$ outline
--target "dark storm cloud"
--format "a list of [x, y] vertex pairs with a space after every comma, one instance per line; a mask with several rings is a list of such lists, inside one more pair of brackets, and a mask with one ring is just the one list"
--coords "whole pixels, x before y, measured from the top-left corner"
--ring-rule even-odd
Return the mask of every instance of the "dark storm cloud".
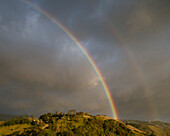
[[[0, 58], [2, 58], [0, 62], [1, 66], [0, 70], [1, 78], [1, 96], [2, 105], [7, 103], [7, 107], [17, 107], [22, 110], [26, 108], [28, 109], [27, 105], [34, 105], [37, 107], [41, 102], [42, 106], [45, 103], [51, 103], [56, 99], [56, 101], [61, 101], [61, 97], [65, 96], [65, 97], [71, 93], [86, 91], [87, 95], [91, 89], [91, 96], [93, 92], [92, 90], [98, 86], [98, 80], [87, 62], [81, 55], [69, 53], [70, 49], [63, 49], [67, 51], [60, 50], [59, 52], [53, 52], [54, 48], [47, 48], [42, 46], [34, 47], [38, 45], [33, 45], [29, 44], [29, 46], [22, 47], [24, 43], [20, 46], [15, 44], [15, 49], [11, 51], [8, 49], [12, 48], [9, 43], [1, 46], [1, 53]], [[68, 53], [63, 57], [61, 55], [61, 53]], [[25, 103], [27, 107], [22, 107]], [[76, 99], [80, 99], [84, 99], [80, 97]], [[16, 104], [22, 102], [20, 101], [24, 102], [20, 104]], [[53, 109], [55, 107], [52, 103]], [[76, 59], [72, 60], [71, 57]], [[65, 99], [63, 97], [62, 101]], [[62, 106], [64, 102], [63, 101]], [[31, 106], [28, 107], [31, 108]]]
[[[20, 7], [17, 11], [18, 4], [14, 4], [10, 12], [1, 15], [1, 24], [0, 29], [1, 33], [0, 62], [1, 65], [0, 70], [0, 91], [0, 100], [1, 104], [0, 108], [3, 113], [10, 113], [19, 114], [23, 113], [38, 114], [44, 112], [59, 110], [65, 111], [71, 108], [75, 108], [78, 110], [84, 110], [89, 109], [93, 114], [101, 108], [95, 105], [98, 103], [102, 103], [101, 105], [106, 108], [105, 113], [109, 112], [108, 101], [107, 103], [106, 97], [102, 98], [103, 94], [104, 93], [94, 72], [88, 62], [80, 51], [70, 39], [60, 30], [46, 18], [34, 10], [30, 10], [30, 6], [22, 4], [20, 5], [27, 7], [23, 11], [25, 12], [23, 17], [23, 12], [20, 13]], [[19, 16], [16, 20], [15, 16]], [[14, 8], [15, 12], [13, 13]]]
[[[94, 59], [108, 84], [117, 106], [120, 117], [131, 119], [145, 119], [143, 120], [158, 119], [168, 121], [169, 108], [169, 76], [170, 72], [169, 39], [169, 34], [170, 20], [169, 16], [170, 10], [170, 4], [169, 0], [152, 0], [150, 1], [146, 0], [140, 1], [130, 0], [126, 1], [122, 0], [116, 1], [111, 0], [103, 1], [104, 0], [96, 1], [75, 1], [38, 0], [32, 1], [63, 23], [80, 41], [85, 47]], [[0, 110], [4, 113], [23, 113], [38, 114], [44, 112], [59, 110], [65, 111], [71, 108], [86, 111], [93, 113], [101, 113], [110, 115], [110, 111], [108, 102], [103, 90], [94, 72], [81, 52], [69, 38], [54, 24], [47, 18], [28, 5], [19, 1], [10, 3], [7, 1], [2, 1], [0, 5], [0, 95]], [[128, 51], [124, 49], [122, 45], [111, 30], [108, 22], [113, 25], [116, 32], [122, 39], [122, 41], [127, 45]], [[134, 60], [132, 61], [127, 54], [131, 54]], [[148, 105], [148, 99], [152, 103], [150, 108]]]
[[[160, 1], [151, 1], [131, 2], [130, 1], [126, 2], [117, 4], [117, 9], [113, 8], [110, 13], [106, 14], [106, 17], [111, 21], [118, 32], [127, 45], [128, 50], [123, 52], [130, 52], [134, 58], [134, 62], [129, 62], [129, 57], [125, 55], [126, 58], [123, 57], [121, 52], [119, 50], [119, 54], [114, 63], [110, 64], [110, 67], [103, 67], [103, 72], [108, 77], [106, 78], [112, 91], [115, 96], [118, 108], [122, 114], [122, 117], [128, 118], [130, 113], [134, 118], [139, 118], [144, 119], [154, 118], [152, 114], [157, 114], [158, 118], [165, 120], [169, 119], [165, 116], [170, 112], [167, 107], [168, 107], [168, 96], [164, 96], [169, 94], [169, 89], [163, 89], [165, 86], [161, 83], [161, 79], [166, 81], [170, 72], [168, 68], [169, 66], [169, 37], [169, 33], [168, 31], [170, 20], [168, 16], [170, 12], [169, 8], [170, 4], [169, 1], [164, 1], [160, 3]], [[152, 107], [147, 107], [147, 99], [151, 99]], [[159, 103], [155, 94], [159, 95], [164, 92], [159, 99]], [[117, 14], [113, 11], [117, 11], [120, 6], [121, 8]], [[136, 70], [134, 65], [138, 65], [140, 67]], [[100, 56], [105, 57], [105, 54], [100, 54]], [[146, 96], [140, 94], [145, 92], [146, 93]], [[145, 91], [144, 92], [145, 88], [149, 88], [149, 90]], [[132, 108], [127, 110], [125, 107]], [[139, 76], [138, 72], [143, 74]], [[162, 108], [164, 110], [158, 110]], [[147, 118], [146, 115], [150, 117]], [[112, 60], [112, 57], [109, 58]], [[140, 82], [144, 82], [144, 84]]]

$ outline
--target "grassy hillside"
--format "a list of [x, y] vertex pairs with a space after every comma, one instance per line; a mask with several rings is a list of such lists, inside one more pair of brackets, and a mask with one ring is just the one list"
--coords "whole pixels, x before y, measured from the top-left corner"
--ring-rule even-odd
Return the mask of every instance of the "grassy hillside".
[[157, 121], [143, 121], [135, 120], [137, 121], [133, 120], [122, 120], [122, 122], [124, 122], [128, 127], [129, 125], [134, 127], [142, 131], [146, 132], [146, 134], [156, 136], [170, 136], [170, 123], [168, 123]]
[[14, 133], [22, 134], [24, 131], [26, 129], [32, 126], [28, 124], [18, 124], [16, 125], [6, 126], [0, 127], [0, 136], [7, 135], [16, 134]]
[[[127, 121], [121, 121], [115, 120], [109, 117], [105, 116], [97, 115], [99, 116], [93, 116], [87, 113], [71, 111], [66, 114], [64, 113], [58, 113], [56, 112], [55, 114], [49, 113], [41, 115], [39, 118], [21, 117], [4, 122], [1, 122], [0, 127], [0, 136], [23, 136], [27, 135], [34, 136], [56, 136], [54, 135], [63, 136], [116, 136], [146, 136], [153, 135], [153, 130], [157, 135], [159, 131], [159, 133], [164, 134], [166, 133], [160, 133], [163, 131], [159, 129], [158, 129], [157, 125], [149, 125], [147, 124], [145, 129], [142, 128], [144, 127], [139, 127], [139, 123], [138, 121], [138, 125], [134, 125], [135, 121], [133, 122]], [[165, 130], [166, 127], [163, 125]], [[158, 123], [159, 125], [162, 123]]]

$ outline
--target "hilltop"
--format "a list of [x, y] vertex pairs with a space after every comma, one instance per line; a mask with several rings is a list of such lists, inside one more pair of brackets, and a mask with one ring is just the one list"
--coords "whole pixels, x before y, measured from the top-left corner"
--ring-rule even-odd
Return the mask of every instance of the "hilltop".
[[[135, 121], [125, 120], [119, 121], [121, 120], [115, 120], [109, 117], [102, 115], [90, 115], [89, 113], [79, 112], [75, 112], [75, 110], [70, 110], [67, 114], [60, 112], [43, 114], [39, 118], [29, 117], [28, 116], [24, 117], [21, 116], [11, 120], [3, 122], [0, 122], [0, 136], [23, 136], [27, 135], [34, 136], [56, 136], [54, 135], [63, 136], [117, 136], [151, 136], [155, 135], [160, 136], [165, 136], [169, 134], [170, 124], [168, 123], [157, 122], [153, 122], [147, 123], [149, 122]], [[157, 132], [161, 130], [161, 134]], [[163, 132], [165, 129], [167, 133]]]

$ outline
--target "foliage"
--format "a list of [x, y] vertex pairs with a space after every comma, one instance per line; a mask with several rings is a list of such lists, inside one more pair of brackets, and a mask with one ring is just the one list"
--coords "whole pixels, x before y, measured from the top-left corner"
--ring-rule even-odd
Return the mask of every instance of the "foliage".
[[0, 127], [0, 136], [3, 135], [9, 135], [13, 134], [13, 136], [15, 136], [18, 132], [20, 134], [24, 132], [24, 131], [30, 127], [32, 126], [29, 124], [16, 124], [18, 125], [4, 126]]
[[4, 123], [3, 125], [6, 126], [18, 124], [30, 124], [31, 122], [28, 117], [24, 117], [20, 116], [19, 118], [13, 119], [10, 120]]
[[169, 136], [170, 134], [170, 123], [168, 123], [157, 121], [147, 121], [131, 120], [122, 120], [126, 125], [130, 125], [140, 130], [145, 132], [147, 135], [152, 136]]
[[109, 120], [102, 116], [103, 117], [97, 116], [93, 116], [88, 113], [81, 112], [77, 112], [74, 110], [70, 110], [66, 115], [60, 112], [61, 113], [56, 112], [55, 114], [51, 114], [51, 113], [41, 115], [39, 119], [41, 119], [43, 122], [48, 124], [49, 125], [48, 128], [49, 129], [56, 133], [56, 135], [63, 136], [65, 136], [70, 135], [68, 136], [75, 135], [86, 135], [90, 136], [101, 135], [105, 136], [106, 135], [117, 135], [121, 136], [128, 135], [134, 136], [133, 132], [124, 125], [122, 123], [115, 121], [117, 120], [109, 119]]

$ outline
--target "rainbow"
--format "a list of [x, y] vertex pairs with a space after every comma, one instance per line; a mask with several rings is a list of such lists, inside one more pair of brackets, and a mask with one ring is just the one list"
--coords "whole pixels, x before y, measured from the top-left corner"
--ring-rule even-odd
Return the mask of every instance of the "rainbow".
[[110, 92], [109, 88], [104, 79], [101, 72], [100, 71], [98, 67], [95, 63], [91, 56], [90, 55], [84, 47], [76, 37], [65, 27], [62, 23], [47, 12], [33, 3], [28, 0], [21, 0], [24, 2], [29, 5], [33, 8], [41, 13], [49, 19], [58, 26], [61, 30], [65, 32], [68, 37], [73, 41], [74, 41], [76, 45], [84, 55], [87, 59], [90, 64], [98, 77], [105, 92], [107, 96], [110, 106], [110, 107], [112, 111], [112, 115], [114, 119], [119, 119], [115, 104]]
[[115, 37], [120, 45], [121, 47], [122, 45], [123, 50], [127, 57], [128, 57], [129, 61], [133, 67], [134, 70], [137, 75], [138, 79], [138, 80], [143, 88], [144, 94], [145, 97], [148, 104], [148, 109], [152, 115], [153, 120], [154, 119], [158, 119], [158, 117], [155, 107], [154, 109], [154, 105], [151, 99], [151, 96], [150, 98], [148, 92], [151, 90], [149, 86], [146, 81], [144, 74], [138, 64], [138, 63], [133, 54], [125, 43], [121, 36], [119, 35], [121, 35], [117, 29], [116, 31], [116, 27], [114, 27], [110, 20], [103, 15], [105, 14], [103, 14], [98, 10], [97, 9], [95, 5], [95, 4], [92, 3], [93, 8], [98, 12], [105, 23], [111, 32]]
[[146, 81], [144, 74], [139, 66], [139, 65], [132, 52], [125, 43], [123, 39], [120, 36], [120, 35], [116, 29], [108, 19], [103, 16], [103, 18], [105, 21], [105, 22], [114, 36], [115, 36], [119, 43], [122, 47], [124, 51], [124, 52], [128, 58], [129, 60], [129, 61], [133, 67], [132, 67], [134, 70], [138, 78], [138, 80], [140, 84], [143, 88], [145, 99], [146, 97], [146, 102], [148, 105], [148, 111], [150, 112], [153, 119], [158, 119], [158, 117], [155, 107], [154, 109], [154, 105], [152, 101], [151, 97], [149, 97], [149, 93], [151, 89], [150, 88], [147, 82]]

